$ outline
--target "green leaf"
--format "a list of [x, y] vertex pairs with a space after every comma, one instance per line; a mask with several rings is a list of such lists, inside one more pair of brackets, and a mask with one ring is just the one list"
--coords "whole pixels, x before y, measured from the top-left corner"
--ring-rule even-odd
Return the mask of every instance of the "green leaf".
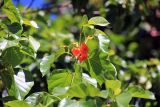
[[0, 39], [0, 50], [2, 50], [2, 51], [6, 49], [11, 47], [18, 46], [18, 42], [15, 40], [10, 40], [4, 39]]
[[94, 51], [99, 48], [99, 44], [98, 39], [92, 39], [87, 41], [87, 45], [89, 49], [89, 54], [93, 52]]
[[4, 70], [0, 72], [0, 75], [2, 79], [3, 83], [4, 83], [7, 90], [9, 96], [13, 96], [18, 99], [19, 95], [18, 90], [16, 84], [14, 80], [14, 73], [13, 68], [9, 65], [5, 65], [5, 69]]
[[2, 8], [2, 9], [6, 14], [12, 23], [15, 22], [22, 24], [22, 18], [19, 11], [14, 5], [12, 2], [12, 0], [4, 0], [4, 4]]
[[129, 107], [129, 102], [131, 101], [132, 97], [130, 93], [123, 93], [119, 95], [116, 97], [116, 102], [118, 107]]
[[43, 58], [40, 64], [40, 70], [42, 74], [42, 76], [44, 76], [49, 73], [51, 67], [54, 61], [55, 62], [58, 58], [58, 57], [62, 55], [62, 53], [63, 55], [65, 51], [63, 48], [61, 49], [55, 53], [49, 56], [47, 56], [43, 57]]
[[59, 107], [95, 107], [96, 105], [94, 100], [83, 101], [69, 100], [71, 99], [63, 98], [65, 99], [61, 100], [58, 106]]
[[83, 79], [83, 83], [87, 83], [91, 84], [96, 87], [97, 87], [97, 82], [95, 78], [91, 78], [88, 74], [84, 73], [82, 73], [82, 79], [83, 77], [82, 81]]
[[40, 45], [40, 43], [31, 36], [29, 36], [29, 42], [31, 45], [31, 46], [36, 53], [38, 49], [39, 49]]
[[83, 15], [81, 22], [81, 26], [83, 26], [87, 24], [88, 20], [88, 19], [87, 15]]
[[102, 26], [107, 26], [109, 23], [106, 19], [100, 16], [98, 16], [91, 18], [88, 22], [88, 24]]
[[29, 92], [34, 84], [33, 80], [31, 81], [30, 82], [28, 77], [27, 79], [27, 74], [30, 78], [32, 75], [30, 72], [26, 71], [25, 72], [23, 71], [19, 71], [17, 75], [14, 75], [14, 79], [16, 84], [16, 86], [18, 90], [19, 95], [19, 99], [23, 99]]
[[[26, 102], [32, 106], [30, 107], [41, 107], [42, 106], [43, 107], [51, 107], [49, 106], [53, 107], [53, 105], [52, 104], [59, 99], [55, 98], [57, 97], [54, 97], [51, 95], [45, 92], [37, 92], [35, 93], [34, 93], [29, 96], [25, 99]], [[38, 105], [42, 105], [40, 106]]]
[[69, 90], [67, 94], [68, 96], [73, 97], [84, 98], [88, 96], [93, 96], [91, 97], [98, 96], [100, 94], [99, 90], [92, 85], [88, 84], [89, 85], [82, 84], [78, 84], [73, 86], [69, 89]]
[[20, 64], [23, 59], [24, 56], [21, 52], [19, 47], [12, 47], [8, 48], [2, 53], [3, 61], [7, 63], [12, 65], [14, 67]]
[[98, 36], [99, 35], [106, 36], [105, 32], [102, 31], [98, 29], [95, 29], [95, 35]]
[[40, 28], [39, 27], [35, 21], [31, 20], [32, 21], [25, 20], [24, 19], [23, 24], [36, 28]]
[[121, 82], [118, 80], [106, 80], [105, 83], [105, 85], [107, 89], [110, 89], [115, 93], [113, 94], [118, 95], [121, 91]]
[[9, 31], [14, 34], [18, 33], [22, 28], [22, 27], [19, 23], [15, 22], [7, 26]]
[[33, 58], [36, 58], [36, 54], [32, 48], [30, 46], [26, 45], [22, 44], [24, 45], [21, 45], [21, 52], [26, 55], [27, 55]]
[[70, 87], [60, 87], [59, 86], [55, 87], [52, 91], [52, 95], [55, 96], [60, 96], [66, 94], [69, 88]]
[[87, 62], [86, 60], [86, 65], [89, 72], [91, 76], [91, 77], [95, 78], [100, 85], [104, 82], [104, 78], [101, 76], [102, 71], [102, 67], [99, 56], [99, 52], [96, 51], [98, 51], [96, 48], [96, 50], [91, 53], [93, 54], [91, 54], [89, 59], [88, 60]]
[[48, 89], [50, 93], [51, 92], [52, 94], [52, 90], [56, 87], [65, 87], [70, 86], [72, 82], [73, 74], [69, 72], [64, 72], [60, 73], [56, 73], [51, 75], [47, 81], [48, 85]]
[[5, 102], [5, 107], [31, 107], [29, 104], [24, 101], [14, 100], [15, 101], [10, 101], [6, 103]]
[[30, 79], [32, 75], [31, 76], [30, 72], [24, 71], [26, 72], [20, 71], [19, 71], [17, 75], [14, 75], [14, 73], [13, 68], [9, 65], [5, 65], [5, 68], [0, 74], [2, 78], [2, 80], [4, 83], [7, 89], [9, 96], [15, 97], [17, 99], [21, 100], [28, 94], [34, 83]]
[[86, 98], [88, 96], [93, 97], [97, 97], [95, 96], [103, 98], [107, 98], [108, 94], [108, 91], [105, 90], [101, 91], [96, 87], [90, 84], [86, 83], [81, 83], [79, 84], [75, 84], [69, 88], [68, 92], [67, 92], [66, 96], [68, 96], [72, 98], [74, 97], [81, 98]]
[[110, 79], [115, 79], [117, 75], [117, 71], [114, 65], [109, 61], [104, 60], [106, 61], [102, 62], [102, 68], [103, 66], [102, 75], [105, 77], [103, 78]]
[[98, 36], [99, 43], [99, 47], [103, 52], [108, 53], [108, 49], [110, 41], [108, 38], [109, 37], [104, 36], [100, 34]]
[[129, 92], [132, 96], [133, 97], [143, 98], [150, 99], [155, 99], [155, 97], [153, 93], [149, 91], [143, 89], [137, 86], [132, 86], [128, 88], [127, 92]]
[[95, 50], [90, 56], [89, 60], [90, 64], [90, 66], [95, 74], [97, 74], [97, 75], [101, 73], [102, 67], [99, 56], [99, 52], [96, 52], [99, 50]]
[[49, 73], [50, 69], [52, 65], [55, 60], [54, 58], [56, 57], [53, 55], [49, 55], [51, 56], [47, 56], [43, 57], [43, 58], [40, 64], [40, 70], [42, 74], [42, 76], [44, 76]]

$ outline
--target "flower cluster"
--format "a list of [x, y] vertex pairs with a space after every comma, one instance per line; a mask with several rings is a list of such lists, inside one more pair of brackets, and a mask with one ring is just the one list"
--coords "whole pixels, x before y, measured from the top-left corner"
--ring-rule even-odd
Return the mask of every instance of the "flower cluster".
[[88, 53], [89, 49], [87, 45], [85, 43], [81, 43], [81, 45], [77, 47], [72, 48], [72, 50], [71, 51], [74, 56], [77, 57], [77, 58], [80, 63], [87, 59], [88, 57]]

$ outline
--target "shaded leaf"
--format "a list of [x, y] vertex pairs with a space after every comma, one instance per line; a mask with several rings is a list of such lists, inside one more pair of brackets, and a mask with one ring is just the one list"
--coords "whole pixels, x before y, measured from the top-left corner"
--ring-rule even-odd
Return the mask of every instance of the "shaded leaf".
[[128, 88], [127, 92], [129, 92], [132, 96], [133, 97], [143, 98], [150, 99], [155, 99], [155, 97], [153, 93], [147, 90], [145, 90], [137, 86], [132, 86]]
[[117, 71], [114, 65], [109, 61], [104, 61], [102, 64], [103, 70], [102, 71], [103, 73], [101, 74], [105, 77], [103, 78], [110, 79], [115, 79], [117, 75]]
[[7, 48], [2, 54], [3, 59], [6, 63], [10, 64], [14, 67], [17, 65], [19, 65], [23, 59], [24, 56], [21, 52], [19, 47], [9, 47], [11, 48]]
[[15, 22], [7, 26], [10, 32], [12, 32], [14, 34], [19, 33], [17, 32], [23, 28], [20, 27], [22, 27], [19, 23]]
[[13, 68], [9, 65], [5, 65], [5, 70], [1, 71], [0, 73], [2, 80], [5, 85], [9, 96], [12, 96], [18, 99], [19, 95], [19, 94], [16, 84], [14, 80], [14, 73]]

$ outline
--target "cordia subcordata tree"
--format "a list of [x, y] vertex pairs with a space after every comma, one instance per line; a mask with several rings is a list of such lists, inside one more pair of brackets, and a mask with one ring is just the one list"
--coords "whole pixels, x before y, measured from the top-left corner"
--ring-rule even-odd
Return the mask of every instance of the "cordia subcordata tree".
[[[52, 23], [42, 10], [34, 14], [35, 11], [28, 10], [22, 11], [14, 6], [11, 0], [4, 0], [1, 7], [1, 10], [4, 16], [0, 19], [0, 66], [1, 92], [3, 89], [3, 95], [1, 99], [4, 106], [9, 107], [53, 107], [55, 106], [62, 107], [129, 107], [135, 105], [130, 104], [132, 98], [140, 98], [153, 99], [155, 98], [153, 93], [138, 86], [133, 85], [132, 83], [125, 87], [122, 82], [117, 77], [117, 71], [114, 65], [111, 63], [109, 49], [110, 40], [106, 33], [97, 28], [100, 27], [107, 27], [109, 23], [106, 19], [100, 16], [96, 16], [89, 19], [86, 15], [74, 18], [81, 21], [77, 23], [71, 21], [70, 16], [66, 15], [57, 18], [56, 22]], [[44, 78], [40, 85], [42, 86], [46, 85], [46, 89], [41, 89], [36, 85], [38, 77], [33, 73], [38, 72], [39, 77]], [[74, 39], [73, 34], [69, 29], [75, 30], [79, 30], [80, 32]], [[72, 28], [73, 23], [78, 29]]]

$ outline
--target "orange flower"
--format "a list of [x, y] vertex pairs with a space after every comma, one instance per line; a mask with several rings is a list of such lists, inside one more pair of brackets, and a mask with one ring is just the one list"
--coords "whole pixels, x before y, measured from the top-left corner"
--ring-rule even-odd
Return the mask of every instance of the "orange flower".
[[71, 50], [73, 55], [75, 56], [79, 56], [80, 53], [80, 49], [78, 48], [74, 48]]
[[81, 43], [80, 47], [74, 47], [71, 51], [74, 56], [76, 56], [80, 63], [87, 59], [88, 57], [88, 53], [89, 49], [87, 45], [85, 43]]

